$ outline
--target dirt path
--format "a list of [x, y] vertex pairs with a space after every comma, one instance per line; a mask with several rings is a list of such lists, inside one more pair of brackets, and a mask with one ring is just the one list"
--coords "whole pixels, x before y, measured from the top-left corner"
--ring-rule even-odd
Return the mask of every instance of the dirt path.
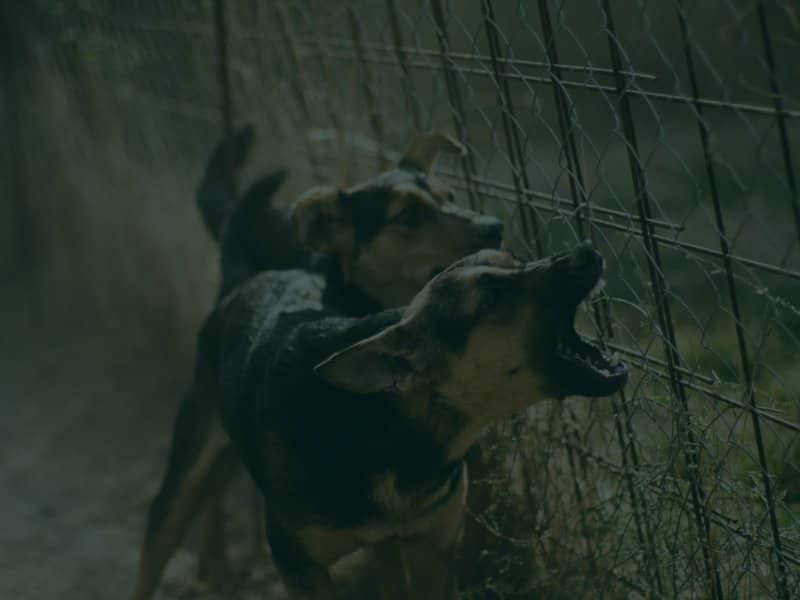
[[[0, 598], [20, 600], [88, 600], [126, 597], [132, 587], [146, 508], [161, 477], [171, 421], [189, 369], [186, 360], [171, 362], [147, 347], [126, 347], [117, 340], [77, 331], [46, 331], [32, 324], [23, 299], [4, 292], [0, 321], [0, 475]], [[275, 574], [260, 566], [261, 576], [230, 597], [238, 598], [281, 597], [272, 583]], [[191, 541], [174, 559], [166, 578], [166, 588], [172, 590], [194, 570]], [[232, 519], [232, 540], [245, 541], [244, 519]], [[188, 595], [161, 591], [159, 599], [171, 599]], [[234, 499], [231, 510], [237, 518], [243, 513]], [[191, 594], [195, 598], [220, 598], [211, 594]]]

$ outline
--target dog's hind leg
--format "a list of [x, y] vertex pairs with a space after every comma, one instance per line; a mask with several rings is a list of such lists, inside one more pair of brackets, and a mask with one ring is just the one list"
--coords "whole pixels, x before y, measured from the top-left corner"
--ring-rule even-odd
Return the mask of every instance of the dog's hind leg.
[[203, 516], [203, 528], [200, 548], [198, 555], [198, 578], [203, 582], [207, 582], [214, 588], [224, 588], [234, 577], [225, 549], [224, 514], [221, 490], [218, 495], [213, 497]]
[[265, 526], [265, 512], [263, 495], [259, 489], [255, 484], [251, 484], [248, 493], [250, 504], [250, 524], [249, 528], [252, 536], [250, 541], [252, 554], [255, 559], [264, 559], [267, 555], [267, 542]]
[[199, 374], [181, 405], [174, 429], [167, 472], [160, 489], [149, 510], [145, 540], [142, 548], [137, 583], [131, 600], [145, 600], [150, 598], [160, 581], [164, 568], [188, 530], [195, 516], [212, 501], [218, 500], [223, 490], [239, 470], [239, 462], [227, 436], [223, 431], [216, 413], [216, 389], [212, 379]]

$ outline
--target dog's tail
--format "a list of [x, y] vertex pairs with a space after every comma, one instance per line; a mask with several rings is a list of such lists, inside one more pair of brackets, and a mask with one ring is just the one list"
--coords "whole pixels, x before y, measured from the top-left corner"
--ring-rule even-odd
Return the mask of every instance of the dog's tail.
[[203, 220], [209, 232], [216, 241], [220, 241], [225, 222], [237, 204], [237, 199], [230, 184], [228, 170], [228, 161], [230, 157], [232, 168], [238, 170], [244, 165], [250, 153], [254, 139], [254, 127], [250, 124], [246, 124], [234, 132], [230, 139], [219, 142], [212, 152], [206, 165], [204, 175], [196, 194], [196, 200]]
[[285, 170], [279, 170], [257, 179], [241, 196], [234, 195], [228, 177], [228, 151], [234, 169], [241, 169], [249, 156], [255, 137], [254, 127], [249, 123], [235, 131], [228, 142], [224, 140], [217, 144], [209, 157], [202, 180], [196, 194], [197, 205], [208, 231], [221, 246], [222, 284], [219, 294], [223, 295], [237, 285], [258, 272], [271, 269], [301, 268], [306, 265], [308, 254], [296, 240], [290, 221], [272, 202], [272, 198], [288, 176]]
[[302, 268], [308, 263], [308, 253], [297, 241], [290, 221], [284, 213], [273, 205], [272, 198], [288, 176], [285, 170], [278, 170], [255, 181], [235, 205], [225, 223], [222, 233], [222, 280], [221, 297], [239, 284], [261, 271], [281, 269]]

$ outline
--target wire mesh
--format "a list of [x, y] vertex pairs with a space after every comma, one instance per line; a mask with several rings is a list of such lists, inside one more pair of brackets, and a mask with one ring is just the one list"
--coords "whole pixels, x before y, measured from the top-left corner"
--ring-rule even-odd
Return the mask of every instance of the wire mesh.
[[92, 99], [103, 97], [115, 134], [144, 162], [164, 152], [199, 158], [228, 123], [251, 121], [265, 134], [270, 155], [283, 158], [301, 187], [321, 180], [349, 184], [390, 164], [415, 131], [449, 130], [470, 150], [467, 156], [438, 170], [463, 203], [504, 219], [513, 249], [526, 258], [563, 250], [590, 237], [609, 262], [604, 294], [581, 314], [582, 328], [633, 365], [633, 375], [625, 392], [611, 399], [575, 399], [534, 407], [527, 414], [490, 432], [473, 462], [470, 523], [461, 552], [463, 597], [698, 597], [795, 598], [800, 596], [800, 402], [796, 364], [800, 343], [800, 206], [796, 180], [796, 145], [800, 129], [800, 12], [791, 1], [685, 0], [462, 2], [443, 0], [217, 2], [66, 1], [53, 20], [55, 47], [64, 79], [86, 106], [87, 120], [98, 120]]

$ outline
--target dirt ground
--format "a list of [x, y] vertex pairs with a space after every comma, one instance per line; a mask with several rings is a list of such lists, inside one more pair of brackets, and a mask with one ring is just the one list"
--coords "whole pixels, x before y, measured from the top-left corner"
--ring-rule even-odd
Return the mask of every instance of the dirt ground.
[[[82, 600], [127, 598], [133, 589], [147, 509], [163, 476], [172, 422], [192, 369], [191, 350], [176, 353], [174, 345], [150, 339], [129, 337], [122, 332], [92, 330], [85, 318], [42, 313], [42, 300], [24, 287], [0, 285], [0, 566], [0, 600]], [[227, 549], [234, 573], [224, 590], [210, 590], [196, 579], [199, 527], [195, 527], [171, 561], [154, 600], [289, 600], [265, 545], [254, 544], [253, 517], [254, 485], [242, 474], [225, 497]], [[356, 553], [335, 567], [342, 598], [372, 598], [384, 576], [370, 572], [364, 553]]]
[[[176, 360], [154, 346], [138, 342], [123, 352], [124, 344], [61, 319], [62, 327], [38, 319], [26, 291], [3, 287], [0, 324], [0, 498], [0, 598], [22, 600], [80, 600], [125, 598], [132, 589], [146, 510], [162, 474], [172, 418], [189, 373], [190, 357]], [[281, 598], [283, 594], [267, 561], [242, 561], [241, 589], [229, 594], [191, 593], [185, 589], [195, 569], [192, 537], [173, 560], [158, 598]], [[230, 536], [234, 551], [247, 547], [246, 516], [247, 481], [239, 482], [227, 509], [231, 513]]]

